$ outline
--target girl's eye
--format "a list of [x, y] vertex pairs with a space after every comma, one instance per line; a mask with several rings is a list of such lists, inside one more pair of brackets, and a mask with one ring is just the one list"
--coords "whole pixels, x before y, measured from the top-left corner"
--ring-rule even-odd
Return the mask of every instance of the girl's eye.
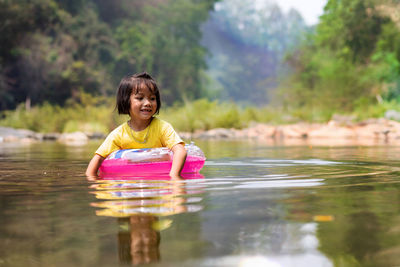
[[153, 97], [152, 96], [151, 101], [155, 101], [156, 99], [157, 98]]
[[142, 98], [144, 97], [135, 97], [135, 99], [140, 100], [144, 99]]

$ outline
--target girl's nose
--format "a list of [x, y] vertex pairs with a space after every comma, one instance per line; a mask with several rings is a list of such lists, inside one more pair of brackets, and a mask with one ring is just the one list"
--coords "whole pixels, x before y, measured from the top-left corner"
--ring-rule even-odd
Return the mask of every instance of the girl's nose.
[[144, 101], [144, 105], [151, 105], [151, 101], [149, 99], [145, 98]]

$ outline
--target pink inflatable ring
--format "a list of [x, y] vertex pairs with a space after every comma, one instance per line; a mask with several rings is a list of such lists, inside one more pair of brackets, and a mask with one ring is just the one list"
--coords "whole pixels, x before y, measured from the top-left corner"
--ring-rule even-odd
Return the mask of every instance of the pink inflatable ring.
[[[164, 174], [168, 174], [171, 168], [172, 162], [172, 151], [164, 147], [159, 148], [131, 149], [118, 150], [112, 153], [104, 160], [99, 169], [100, 173], [100, 176], [116, 176], [114, 175], [123, 176], [147, 176]], [[192, 143], [193, 144], [185, 145], [187, 152], [187, 157], [183, 168], [182, 173], [198, 173], [204, 165], [206, 159], [201, 149]]]

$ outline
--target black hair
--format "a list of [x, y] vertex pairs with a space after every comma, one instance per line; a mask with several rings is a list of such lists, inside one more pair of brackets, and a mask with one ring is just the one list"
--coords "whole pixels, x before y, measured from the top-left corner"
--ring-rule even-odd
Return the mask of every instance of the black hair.
[[153, 79], [151, 75], [146, 72], [142, 72], [136, 74], [130, 75], [123, 78], [120, 83], [117, 91], [116, 102], [116, 106], [119, 114], [129, 114], [130, 108], [130, 98], [132, 93], [137, 94], [141, 88], [147, 87], [156, 97], [157, 107], [155, 114], [158, 114], [161, 106], [161, 102], [159, 90], [155, 80]]

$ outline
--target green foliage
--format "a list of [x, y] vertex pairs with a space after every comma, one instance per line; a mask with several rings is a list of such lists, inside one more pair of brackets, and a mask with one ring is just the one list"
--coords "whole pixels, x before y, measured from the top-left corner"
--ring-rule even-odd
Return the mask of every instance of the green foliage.
[[70, 101], [64, 108], [57, 105], [53, 105], [46, 102], [40, 105], [35, 106], [27, 111], [23, 105], [19, 105], [17, 109], [13, 111], [3, 111], [1, 115], [0, 125], [16, 128], [22, 128], [44, 133], [53, 132], [67, 132], [82, 131], [88, 133], [101, 133], [106, 134], [112, 129], [119, 124], [124, 117], [118, 117], [112, 109], [112, 99], [101, 97], [93, 97], [82, 92], [79, 95], [79, 101]]
[[321, 22], [317, 27], [317, 33], [315, 36], [316, 43], [320, 46], [329, 47], [332, 51], [336, 51], [337, 55], [347, 57], [353, 61], [365, 62], [374, 50], [376, 42], [380, 35], [382, 29], [382, 25], [389, 20], [382, 16], [375, 10], [375, 5], [377, 1], [373, 0], [329, 0], [325, 8], [325, 12], [321, 18]]
[[[277, 107], [243, 107], [231, 102], [210, 101], [206, 99], [201, 99], [181, 104], [176, 103], [173, 107], [163, 108], [160, 113], [160, 118], [164, 119], [172, 124], [174, 128], [180, 131], [194, 132], [198, 130], [207, 130], [215, 128], [245, 128], [256, 122], [275, 124], [290, 123], [301, 121], [318, 121], [322, 122], [328, 120], [334, 114], [329, 112], [325, 113], [306, 108], [293, 108], [287, 111]], [[119, 116], [113, 108], [114, 98], [94, 97], [81, 91], [77, 100], [71, 100], [63, 107], [46, 103], [34, 107], [28, 112], [22, 104], [15, 111], [2, 111], [0, 125], [9, 127], [30, 129], [39, 132], [69, 132], [82, 131], [86, 133], [100, 133], [107, 134], [118, 125], [130, 118], [125, 115]], [[369, 100], [359, 99], [355, 104], [354, 114], [357, 120], [382, 117], [387, 110], [400, 110], [400, 104], [395, 101], [383, 101], [377, 105], [369, 105]]]
[[207, 130], [215, 128], [243, 128], [249, 126], [251, 122], [272, 122], [270, 123], [280, 122], [282, 115], [279, 110], [269, 107], [261, 108], [249, 107], [243, 108], [234, 103], [228, 102], [210, 101], [206, 99], [201, 99], [191, 102], [187, 102], [182, 105], [177, 104], [172, 107], [162, 110], [160, 117], [168, 121], [179, 131], [184, 131], [193, 132], [197, 130]]
[[[289, 75], [279, 62], [285, 52], [307, 28], [300, 15], [294, 11], [285, 15], [273, 2], [257, 9], [252, 1], [225, 1], [218, 4], [207, 24], [202, 26], [217, 0], [151, 0], [147, 1], [131, 0], [65, 0], [1, 0], [0, 5], [0, 101], [0, 111], [17, 108], [15, 112], [4, 112], [1, 123], [42, 131], [73, 131], [78, 130], [106, 132], [120, 120], [110, 114], [101, 102], [92, 103], [89, 99], [106, 98], [114, 93], [119, 80], [126, 74], [148, 70], [155, 78], [162, 89], [163, 104], [181, 103], [164, 111], [180, 129], [190, 131], [220, 127], [245, 127], [251, 121], [327, 121], [333, 114], [358, 112], [359, 119], [366, 114], [377, 117], [389, 106], [396, 108], [400, 100], [400, 29], [392, 10], [397, 8], [395, 0], [329, 0], [319, 25], [305, 37], [302, 43], [285, 57], [285, 63], [292, 71]], [[266, 90], [280, 84], [277, 96], [273, 101], [282, 104], [282, 108], [243, 108], [228, 101], [236, 101], [249, 105], [264, 105], [271, 100]], [[214, 56], [207, 59], [211, 69], [206, 71], [207, 52], [201, 42], [209, 47]], [[280, 67], [283, 71], [280, 83], [274, 78]], [[207, 101], [201, 98], [219, 99], [223, 102]]]
[[399, 54], [400, 29], [384, 14], [378, 10], [378, 4], [382, 4], [382, 1], [369, 0], [347, 0], [343, 1], [335, 0], [329, 0], [325, 8], [325, 12], [315, 32], [296, 50], [292, 52], [286, 57], [286, 61], [291, 67], [293, 71], [289, 78], [283, 77], [279, 92], [279, 96], [286, 110], [297, 116], [314, 120], [328, 120], [334, 113], [341, 113], [366, 112], [356, 117], [362, 118], [366, 114], [373, 116], [383, 115], [384, 106], [376, 100], [385, 99], [387, 104], [392, 100], [400, 101], [400, 60]]
[[[63, 107], [46, 103], [34, 107], [28, 112], [22, 104], [15, 111], [3, 111], [1, 115], [0, 125], [17, 128], [23, 128], [45, 133], [50, 132], [69, 132], [82, 131], [86, 133], [100, 133], [107, 134], [118, 125], [130, 118], [127, 115], [119, 116], [116, 111], [112, 109], [114, 98], [94, 97], [81, 91], [77, 101], [70, 101]], [[191, 102], [187, 102], [182, 105], [176, 104], [172, 107], [162, 109], [160, 113], [160, 118], [164, 119], [172, 124], [174, 128], [180, 131], [184, 131], [193, 132], [197, 130], [208, 130], [214, 128], [241, 128], [249, 126], [253, 122], [262, 122], [277, 123], [282, 122], [282, 114], [279, 109], [268, 107], [263, 108], [249, 107], [241, 107], [233, 103], [213, 101], [205, 99], [201, 99]]]
[[119, 63], [123, 66], [127, 66], [135, 72], [146, 70], [151, 73], [156, 77], [158, 82], [163, 88], [163, 99], [167, 104], [171, 104], [175, 101], [179, 101], [198, 98], [202, 96], [201, 77], [201, 71], [206, 68], [205, 61], [206, 50], [200, 44], [201, 36], [200, 25], [208, 17], [208, 11], [212, 8], [214, 1], [197, 1], [177, 0], [175, 1], [166, 1], [161, 4], [153, 6], [146, 6], [141, 13], [142, 20], [133, 24], [127, 21], [117, 28], [116, 36], [121, 45], [121, 53], [119, 57]]
[[222, 104], [217, 102], [218, 101], [211, 102], [205, 99], [201, 99], [193, 102], [187, 102], [181, 107], [176, 105], [162, 113], [162, 117], [167, 119], [172, 125], [178, 129], [192, 132], [197, 129], [202, 129], [206, 130], [221, 127], [240, 127], [239, 115], [235, 105], [226, 103]]
[[114, 1], [76, 0], [63, 1], [59, 0], [21, 0], [17, 1], [1, 0], [0, 5], [0, 104], [0, 110], [12, 109], [25, 101], [27, 107], [47, 102], [63, 106], [69, 98], [77, 101], [77, 95], [82, 91], [95, 95], [109, 96], [114, 94], [118, 81], [127, 74], [144, 71], [150, 72], [164, 89], [164, 101], [170, 104], [176, 100], [193, 99], [202, 96], [201, 74], [205, 68], [205, 50], [200, 44], [200, 24], [207, 19], [209, 10], [213, 8], [215, 0], [199, 1], [195, 0], [161, 1], [118, 0]]
[[[1, 120], [0, 125], [18, 128], [30, 129], [34, 131], [47, 132], [56, 132], [61, 130], [63, 126], [62, 125], [65, 118], [64, 114], [59, 106], [53, 106], [48, 103], [45, 103], [41, 106], [32, 108], [28, 113], [25, 109], [24, 105], [19, 105], [15, 111], [7, 111], [3, 113], [4, 119]], [[60, 116], [56, 116], [56, 114]]]
[[110, 87], [111, 81], [110, 77], [113, 66], [110, 62], [116, 52], [117, 46], [113, 39], [111, 30], [107, 25], [99, 20], [89, 1], [72, 1], [81, 12], [69, 13], [70, 9], [65, 9], [53, 0], [38, 0], [32, 1], [22, 0], [20, 1], [2, 1], [1, 4], [6, 16], [1, 16], [1, 46], [0, 61], [3, 67], [0, 75], [5, 81], [0, 87], [0, 94], [6, 96], [7, 101], [0, 101], [0, 110], [13, 108], [21, 102], [26, 102], [27, 106], [47, 102], [63, 105], [67, 99], [73, 97], [82, 89], [93, 94], [105, 94]]
[[395, 24], [392, 22], [383, 26], [382, 35], [378, 41], [376, 50], [371, 58], [372, 64], [374, 67], [374, 74], [376, 79], [381, 82], [381, 91], [384, 99], [389, 100], [395, 100], [400, 103], [400, 37], [399, 30]]
[[393, 110], [400, 110], [400, 102], [396, 101], [397, 100], [386, 101], [382, 101], [377, 104], [373, 105], [370, 105], [364, 102], [362, 98], [357, 104], [354, 111], [354, 114], [357, 118], [357, 120], [362, 121], [371, 118], [380, 118], [384, 117], [386, 111]]

